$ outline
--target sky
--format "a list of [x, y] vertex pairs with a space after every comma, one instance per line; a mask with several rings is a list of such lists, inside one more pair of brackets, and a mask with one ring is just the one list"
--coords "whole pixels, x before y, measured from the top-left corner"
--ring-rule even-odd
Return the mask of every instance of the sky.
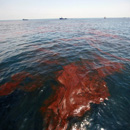
[[61, 17], [74, 18], [93, 18], [112, 17], [130, 17], [130, 0], [0, 0], [0, 20], [17, 19], [21, 19], [25, 18], [30, 19], [40, 19], [57, 18]]

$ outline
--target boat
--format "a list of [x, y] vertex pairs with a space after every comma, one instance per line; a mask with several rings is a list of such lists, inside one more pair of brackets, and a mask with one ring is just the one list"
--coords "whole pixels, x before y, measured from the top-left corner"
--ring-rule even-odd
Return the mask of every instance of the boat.
[[61, 18], [63, 17], [59, 18], [61, 20], [66, 20], [68, 18]]
[[28, 21], [28, 19], [21, 19], [24, 21]]

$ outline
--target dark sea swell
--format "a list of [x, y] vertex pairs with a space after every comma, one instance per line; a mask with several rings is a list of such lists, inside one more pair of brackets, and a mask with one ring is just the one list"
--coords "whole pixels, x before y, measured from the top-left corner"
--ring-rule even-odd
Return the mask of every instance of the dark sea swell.
[[[52, 95], [53, 91], [52, 86], [57, 85], [55, 72], [62, 70], [66, 65], [84, 60], [91, 61], [98, 69], [99, 65], [95, 56], [100, 56], [112, 62], [117, 62], [124, 65], [124, 68], [121, 73], [116, 72], [106, 77], [105, 78], [110, 95], [109, 99], [99, 104], [91, 104], [91, 109], [84, 114], [82, 118], [70, 119], [68, 129], [73, 128], [78, 128], [81, 130], [126, 130], [130, 129], [130, 80], [130, 18], [122, 18], [120, 19], [76, 19], [60, 20], [56, 19], [44, 20], [12, 21], [0, 21], [0, 96], [0, 130], [40, 130], [44, 129], [43, 124], [43, 118], [41, 114], [40, 109], [45, 101]], [[5, 84], [5, 90], [1, 89]], [[18, 88], [18, 84], [23, 87]], [[11, 77], [16, 79], [12, 81]], [[28, 79], [24, 76], [28, 76]]]

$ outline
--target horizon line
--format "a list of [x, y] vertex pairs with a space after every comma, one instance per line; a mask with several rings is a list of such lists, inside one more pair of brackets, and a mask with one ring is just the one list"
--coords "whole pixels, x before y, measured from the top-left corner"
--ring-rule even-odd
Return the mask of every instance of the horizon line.
[[[28, 18], [14, 19], [0, 19], [0, 21], [12, 20], [10, 21], [15, 20], [21, 20], [25, 19], [32, 20], [40, 20], [44, 19], [42, 20], [46, 19], [44, 20], [51, 19], [59, 19], [61, 17], [57, 18]], [[76, 18], [68, 17], [69, 18], [65, 17], [65, 18], [70, 19], [89, 19], [98, 18], [102, 18], [106, 17], [107, 18], [130, 18], [130, 16], [128, 17], [123, 16], [125, 17], [108, 17], [104, 16], [104, 17], [85, 17], [78, 18], [74, 17]], [[64, 17], [63, 16], [63, 18], [64, 18]]]

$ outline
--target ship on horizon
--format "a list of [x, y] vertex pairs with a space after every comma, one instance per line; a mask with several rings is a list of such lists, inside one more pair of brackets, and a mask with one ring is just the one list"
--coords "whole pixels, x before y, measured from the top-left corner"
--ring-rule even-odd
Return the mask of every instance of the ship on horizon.
[[24, 21], [28, 21], [28, 19], [21, 19]]
[[58, 19], [62, 20], [66, 20], [68, 18], [66, 18], [65, 18], [62, 17]]

